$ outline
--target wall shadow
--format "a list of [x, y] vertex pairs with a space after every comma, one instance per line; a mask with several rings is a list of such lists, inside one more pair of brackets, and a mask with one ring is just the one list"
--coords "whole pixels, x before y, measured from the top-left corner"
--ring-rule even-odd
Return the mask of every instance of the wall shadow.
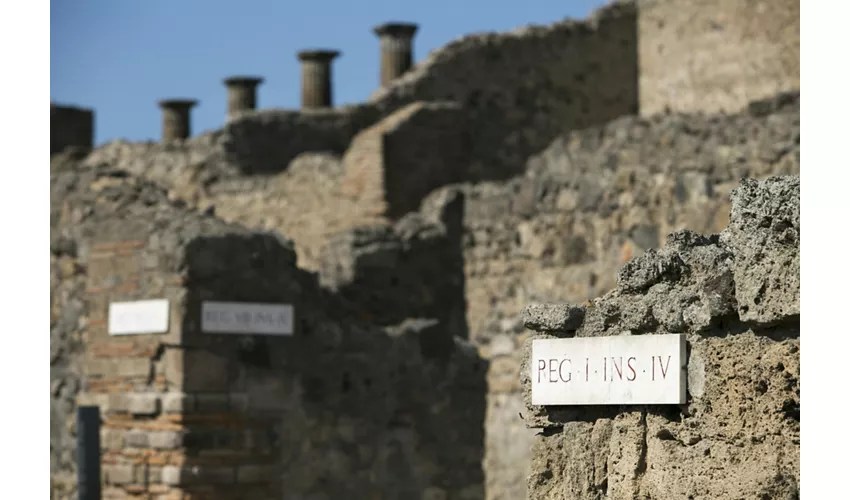
[[[295, 268], [294, 252], [272, 235], [199, 237], [187, 245], [184, 258], [189, 277], [182, 342], [173, 348], [183, 359], [184, 391], [194, 399], [193, 416], [186, 415], [184, 489], [213, 498], [419, 498], [424, 495], [484, 498], [483, 455], [487, 362], [479, 358], [475, 349], [457, 336], [446, 335], [452, 318], [418, 316], [387, 329], [357, 314], [364, 303], [320, 287], [314, 275]], [[203, 300], [294, 304], [296, 332], [291, 336], [205, 334], [200, 331], [200, 307]], [[369, 304], [379, 314], [378, 301]], [[391, 307], [404, 305], [397, 299]], [[387, 311], [383, 319], [395, 318]]]

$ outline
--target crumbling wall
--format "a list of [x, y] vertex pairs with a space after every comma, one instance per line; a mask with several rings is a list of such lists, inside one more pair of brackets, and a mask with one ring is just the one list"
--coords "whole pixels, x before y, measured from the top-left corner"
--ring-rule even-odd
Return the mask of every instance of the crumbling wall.
[[468, 338], [462, 249], [462, 223], [464, 200], [461, 192], [448, 192], [440, 197], [432, 197], [422, 211], [410, 213], [395, 224], [364, 226], [340, 232], [331, 237], [321, 256], [319, 271], [320, 284], [352, 302], [365, 321], [380, 325], [393, 325], [407, 318], [425, 317], [439, 320], [446, 338], [435, 342], [451, 343], [451, 337]]
[[[615, 287], [615, 268], [659, 243], [663, 234], [686, 228], [708, 233], [718, 231], [728, 222], [728, 193], [740, 178], [799, 173], [799, 103], [797, 94], [786, 94], [752, 104], [746, 111], [733, 115], [674, 114], [649, 118], [625, 117], [604, 126], [564, 134], [528, 163], [526, 174], [506, 181], [458, 185], [439, 190], [425, 199], [422, 207], [458, 191], [465, 197], [462, 244], [465, 272], [461, 279], [467, 312], [463, 327], [456, 329], [466, 333], [490, 361], [485, 468], [490, 498], [523, 498], [525, 472], [517, 464], [530, 462], [530, 436], [519, 417], [522, 406], [517, 379], [520, 345], [526, 336], [517, 317], [523, 304], [537, 300], [579, 302]], [[378, 203], [363, 203], [363, 191], [356, 197], [345, 197], [346, 161], [355, 164], [356, 156], [350, 151], [344, 161], [330, 153], [302, 155], [285, 171], [273, 177], [245, 176], [216, 180], [214, 174], [222, 163], [197, 163], [195, 179], [211, 179], [207, 188], [217, 216], [251, 227], [281, 231], [294, 239], [301, 267], [320, 270], [325, 279], [337, 280], [323, 263], [323, 253], [351, 243], [351, 248], [402, 244]], [[446, 287], [441, 274], [414, 264], [408, 283], [422, 282], [415, 293], [419, 305], [432, 312], [447, 306], [459, 287]], [[350, 282], [339, 289], [364, 305], [363, 317], [378, 318], [381, 300], [394, 299], [391, 271], [376, 274], [372, 268], [370, 286]], [[173, 167], [154, 154], [146, 163], [164, 175]], [[385, 228], [363, 240], [353, 228], [361, 225]], [[375, 154], [365, 144], [357, 144], [359, 154]], [[429, 301], [433, 289], [452, 290]], [[461, 303], [451, 300], [452, 310]]]
[[[118, 141], [98, 149], [87, 160], [90, 165], [106, 163], [163, 184], [176, 195], [202, 207], [214, 205], [219, 216], [254, 227], [275, 228], [295, 238], [304, 265], [315, 269], [322, 231], [305, 229], [318, 222], [300, 223], [303, 214], [320, 213], [333, 232], [373, 221], [374, 210], [390, 209], [388, 215], [399, 218], [431, 189], [453, 182], [508, 178], [522, 171], [529, 156], [540, 151], [561, 132], [602, 123], [621, 115], [637, 113], [636, 19], [632, 3], [605, 7], [585, 21], [567, 20], [543, 27], [526, 27], [509, 33], [469, 35], [438, 50], [364, 104], [329, 110], [259, 110], [234, 119], [220, 130], [184, 141], [165, 144], [130, 144]], [[285, 176], [295, 159], [306, 153], [335, 157], [347, 152], [353, 156], [380, 155], [388, 165], [370, 183], [388, 183], [354, 187], [348, 185], [333, 196], [356, 198], [325, 211], [319, 203], [293, 207], [284, 200], [300, 189], [314, 193], [315, 200], [323, 200], [326, 177], [320, 174], [314, 187], [306, 175]], [[373, 136], [385, 131], [383, 139], [372, 136], [371, 154], [351, 140], [372, 126]], [[427, 144], [448, 139], [452, 141], [441, 148], [424, 148]], [[416, 161], [408, 151], [424, 152], [429, 160]], [[377, 200], [357, 198], [362, 193], [383, 195]], [[293, 176], [297, 186], [283, 186]], [[402, 112], [402, 124], [393, 115]], [[244, 207], [255, 207], [253, 215]], [[448, 126], [454, 133], [442, 132]]]
[[[482, 450], [487, 366], [470, 345], [448, 333], [442, 317], [392, 318], [384, 328], [360, 317], [361, 304], [320, 287], [315, 275], [296, 268], [292, 243], [270, 234], [255, 233], [190, 209], [154, 185], [107, 167], [90, 168], [68, 165], [52, 174], [55, 239], [67, 247], [74, 245], [80, 264], [77, 280], [85, 283], [82, 371], [80, 402], [98, 405], [103, 413], [104, 494], [122, 498], [143, 494], [189, 493], [217, 498], [313, 498], [317, 496], [364, 498], [380, 495], [390, 498], [480, 498], [483, 494]], [[296, 333], [290, 337], [203, 334], [200, 330], [199, 310], [203, 300], [294, 304]], [[106, 331], [106, 311], [110, 301], [168, 297], [171, 305], [170, 332], [160, 335], [109, 336]], [[410, 248], [448, 241], [445, 217], [421, 226], [432, 233], [402, 238]], [[71, 492], [54, 492], [67, 499]]]
[[751, 101], [766, 98], [780, 92], [800, 90], [800, 2], [795, 0], [638, 0], [640, 96], [640, 111], [643, 116], [670, 110], [675, 111], [735, 112]]
[[367, 103], [328, 111], [304, 113], [278, 110], [261, 110], [236, 120], [226, 127], [233, 141], [227, 146], [233, 161], [249, 172], [278, 172], [300, 153], [317, 149], [341, 153], [356, 133], [405, 106], [415, 102], [455, 102], [468, 111], [473, 138], [473, 160], [469, 173], [473, 179], [504, 178], [521, 170], [527, 157], [545, 147], [554, 136], [565, 130], [603, 123], [616, 117], [637, 112], [637, 26], [635, 6], [631, 3], [608, 5], [581, 21], [566, 20], [547, 26], [524, 27], [511, 32], [470, 35], [452, 42], [430, 54], [402, 76], [377, 92]]
[[436, 188], [465, 180], [469, 177], [466, 171], [471, 161], [471, 137], [473, 133], [464, 110], [455, 103], [433, 103], [417, 102], [402, 108], [356, 136], [343, 159], [345, 174], [341, 182], [340, 191], [349, 197], [373, 207], [379, 213], [391, 219], [397, 219], [410, 212], [415, 212], [426, 195]]
[[50, 464], [52, 484], [56, 491], [69, 495], [75, 491], [76, 473], [75, 440], [73, 434], [75, 422], [75, 398], [81, 387], [81, 360], [83, 349], [81, 334], [85, 324], [84, 309], [84, 298], [85, 288], [84, 269], [77, 257], [77, 250], [73, 241], [63, 239], [51, 231], [50, 289], [51, 293], [50, 368], [51, 390], [50, 419]]
[[[771, 177], [761, 182], [746, 178], [733, 192], [729, 226], [718, 235], [702, 236], [688, 230], [670, 234], [664, 247], [628, 261], [619, 271], [616, 290], [580, 306], [544, 304], [527, 306], [523, 315], [525, 325], [537, 332], [524, 343], [521, 379], [527, 409], [524, 413], [525, 424], [540, 431], [534, 436], [532, 470], [528, 480], [529, 499], [676, 498], [798, 498], [800, 473], [799, 308], [800, 177]], [[687, 403], [680, 406], [532, 406], [528, 358], [534, 338], [594, 337], [616, 335], [647, 335], [682, 332], [688, 341], [687, 380]]]
[[465, 196], [463, 249], [467, 315], [470, 337], [490, 364], [485, 468], [490, 498], [525, 498], [523, 479], [528, 473], [520, 464], [530, 464], [531, 437], [519, 415], [523, 408], [518, 380], [521, 345], [527, 335], [518, 318], [523, 305], [537, 301], [559, 301], [579, 303], [616, 287], [616, 270], [627, 261], [661, 245], [665, 234], [683, 229], [709, 233], [721, 231], [729, 221], [729, 193], [741, 178], [799, 173], [799, 105], [797, 95], [791, 94], [753, 103], [747, 111], [733, 115], [674, 114], [649, 118], [625, 117], [601, 127], [572, 132], [556, 139], [547, 150], [530, 160], [526, 174], [506, 182], [453, 186], [437, 192], [461, 190]]

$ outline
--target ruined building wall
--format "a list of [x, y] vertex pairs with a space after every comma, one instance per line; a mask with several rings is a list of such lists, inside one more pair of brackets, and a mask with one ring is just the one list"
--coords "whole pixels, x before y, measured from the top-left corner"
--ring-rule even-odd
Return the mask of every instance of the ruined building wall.
[[[523, 313], [525, 325], [537, 332], [525, 342], [521, 378], [526, 404], [525, 423], [538, 431], [534, 436], [532, 471], [528, 478], [529, 499], [554, 500], [620, 498], [695, 499], [738, 498], [799, 498], [800, 470], [800, 261], [799, 176], [772, 177], [761, 182], [746, 178], [733, 192], [730, 223], [719, 235], [703, 236], [687, 230], [670, 235], [665, 246], [628, 262], [619, 270], [616, 289], [581, 306], [531, 304]], [[587, 406], [531, 406], [529, 365], [530, 347], [535, 338], [593, 337], [619, 335], [649, 335], [680, 332], [687, 336], [687, 402], [683, 405]]]
[[[479, 498], [483, 496], [482, 454], [486, 364], [442, 316], [386, 318], [386, 328], [360, 316], [362, 304], [321, 288], [315, 275], [296, 268], [292, 243], [272, 234], [253, 232], [186, 208], [182, 201], [169, 201], [165, 190], [111, 168], [81, 168], [72, 164], [53, 172], [51, 182], [57, 202], [52, 211], [54, 246], [74, 249], [80, 265], [72, 280], [62, 280], [65, 290], [81, 280], [86, 286], [70, 294], [83, 304], [81, 336], [85, 347], [75, 360], [81, 369], [79, 402], [99, 405], [104, 417], [102, 433], [104, 495], [124, 498], [133, 495], [186, 493], [227, 498], [369, 498], [379, 494], [388, 498]], [[291, 337], [203, 334], [200, 330], [200, 303], [207, 300], [294, 304], [295, 332]], [[169, 332], [161, 335], [110, 336], [105, 329], [109, 302], [168, 297], [171, 306]], [[437, 217], [401, 225], [396, 231], [403, 259], [459, 244], [457, 230], [446, 227], [438, 209]], [[73, 448], [73, 434], [52, 438], [52, 479], [59, 498], [71, 498], [74, 463], [60, 460]], [[348, 254], [346, 246], [328, 256], [328, 268], [352, 267], [352, 276], [364, 275], [362, 268], [385, 254], [382, 248], [375, 246]], [[54, 396], [56, 421], [72, 420], [73, 402], [62, 392]], [[342, 263], [333, 266], [332, 255], [338, 255]]]
[[[167, 198], [226, 223], [281, 233], [293, 239], [299, 267], [318, 272], [318, 278], [358, 311], [351, 316], [388, 329], [406, 315], [439, 317], [440, 329], [470, 339], [489, 362], [485, 468], [488, 499], [525, 499], [524, 480], [530, 459], [531, 436], [518, 416], [523, 407], [518, 383], [519, 347], [527, 335], [517, 317], [522, 306], [533, 300], [580, 301], [614, 288], [616, 267], [659, 243], [669, 231], [686, 228], [708, 233], [718, 231], [728, 220], [728, 193], [741, 177], [799, 173], [799, 104], [794, 93], [762, 102], [732, 116], [676, 114], [646, 118], [624, 117], [638, 112], [638, 46], [647, 71], [661, 71], [664, 60], [651, 52], [657, 45], [712, 47], [711, 38], [666, 42], [669, 33], [637, 21], [633, 4], [621, 2], [598, 11], [588, 22], [568, 21], [506, 33], [467, 36], [437, 51], [363, 105], [325, 110], [264, 110], [242, 114], [220, 130], [180, 142], [135, 144], [118, 141], [98, 149], [85, 160], [90, 167], [103, 164], [158, 183], [167, 190]], [[73, 338], [73, 313], [58, 306], [77, 291], [66, 276], [85, 271], [87, 264], [66, 251], [52, 251], [52, 271], [63, 280], [52, 283], [52, 337]], [[434, 230], [432, 207], [460, 193], [465, 201], [461, 252], [451, 246], [447, 231]], [[51, 361], [56, 377], [52, 409], [67, 417], [73, 377], [73, 349]], [[663, 15], [670, 2], [645, 5], [647, 15], [672, 19], [705, 19], [704, 2]], [[642, 107], [660, 109], [677, 99], [654, 81], [641, 82]], [[677, 97], [716, 91], [689, 81], [676, 89]], [[427, 260], [432, 244], [442, 265], [451, 270], [443, 280]], [[51, 467], [71, 442], [57, 429]], [[705, 100], [743, 105], [749, 91]], [[399, 290], [413, 299], [388, 314], [379, 305], [386, 300], [398, 307]], [[432, 331], [431, 323], [413, 322], [407, 326]], [[398, 277], [386, 262], [405, 264]], [[669, 67], [656, 81], [672, 81]], [[421, 213], [403, 216], [421, 202]], [[725, 54], [731, 61], [743, 54]]]
[[[526, 335], [517, 317], [522, 306], [532, 300], [581, 301], [611, 289], [615, 283], [613, 270], [630, 258], [659, 245], [666, 233], [684, 228], [710, 233], [720, 230], [728, 220], [728, 193], [741, 177], [799, 173], [799, 104], [797, 95], [791, 94], [756, 103], [740, 114], [707, 116], [679, 114], [649, 118], [625, 117], [604, 126], [575, 131], [558, 138], [543, 153], [529, 160], [525, 174], [503, 182], [454, 185], [434, 192], [423, 200], [423, 212], [435, 200], [460, 192], [465, 198], [462, 257], [446, 255], [449, 263], [463, 260], [463, 304], [467, 314], [456, 330], [469, 337], [489, 362], [485, 462], [488, 498], [524, 498], [524, 479], [530, 459], [531, 437], [518, 415], [523, 407], [518, 385], [519, 347]], [[349, 245], [352, 260], [362, 248], [379, 249], [394, 259], [403, 254], [398, 236], [403, 220], [394, 225], [381, 213], [384, 206], [382, 157], [375, 148], [388, 135], [417, 129], [404, 120], [396, 125], [365, 130], [341, 158], [330, 153], [301, 155], [287, 170], [271, 178], [244, 176], [215, 182], [197, 199], [211, 203], [217, 216], [294, 236], [296, 248], [306, 250], [298, 265], [318, 270], [327, 284], [341, 281], [340, 294], [375, 297], [361, 307], [376, 322], [381, 301], [394, 300], [392, 272], [370, 273], [378, 282], [359, 281], [322, 263], [329, 239], [335, 241], [331, 249]], [[435, 273], [416, 263], [408, 283], [422, 282], [415, 307], [431, 310], [458, 306], [457, 287], [425, 282]], [[174, 166], [153, 153], [145, 162], [165, 179]], [[224, 163], [195, 163], [195, 180], [209, 174]], [[433, 286], [446, 286], [441, 297], [427, 299]], [[375, 231], [355, 231], [358, 225], [381, 228]], [[410, 295], [412, 284], [402, 286]], [[375, 259], [380, 264], [398, 261]]]
[[486, 183], [445, 188], [465, 193], [464, 255], [467, 319], [471, 340], [490, 362], [485, 466], [489, 499], [524, 499], [524, 482], [530, 462], [531, 436], [519, 415], [523, 408], [518, 379], [521, 345], [527, 335], [518, 319], [522, 307], [532, 301], [559, 301], [579, 303], [616, 287], [616, 268], [651, 248], [659, 248], [668, 233], [686, 228], [708, 234], [722, 230], [728, 222], [730, 190], [744, 177], [761, 178], [769, 175], [799, 174], [799, 103], [794, 94], [756, 103], [741, 114], [708, 116], [677, 114], [650, 118], [626, 117], [601, 127], [572, 132], [556, 139], [546, 151], [529, 161], [527, 174], [504, 183]]
[[[507, 178], [522, 171], [527, 157], [541, 150], [562, 131], [598, 124], [637, 111], [636, 25], [633, 6], [626, 4], [604, 8], [585, 21], [566, 20], [549, 26], [522, 28], [510, 33], [470, 35], [442, 47], [363, 105], [327, 110], [261, 110], [236, 118], [217, 131], [181, 142], [134, 144], [118, 141], [98, 149], [88, 159], [89, 164], [108, 163], [163, 184], [178, 196], [203, 206], [215, 205], [218, 216], [254, 227], [277, 228], [295, 239], [302, 265], [315, 270], [320, 249], [332, 232], [399, 216], [415, 207], [425, 190], [454, 182]], [[288, 173], [294, 160], [305, 153], [325, 158], [315, 181], [308, 174]], [[343, 158], [343, 174], [333, 158]]]
[[780, 92], [800, 89], [800, 1], [794, 0], [638, 0], [639, 65], [640, 81], [640, 111], [642, 115], [651, 115], [669, 109], [675, 111], [735, 112], [750, 101], [766, 98]]

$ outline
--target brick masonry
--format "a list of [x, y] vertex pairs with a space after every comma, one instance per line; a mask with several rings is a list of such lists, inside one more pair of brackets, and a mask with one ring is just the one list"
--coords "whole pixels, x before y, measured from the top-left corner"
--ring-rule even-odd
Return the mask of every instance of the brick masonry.
[[[73, 226], [57, 225], [54, 239], [73, 241], [87, 270], [87, 316], [94, 321], [84, 331], [80, 404], [97, 404], [102, 410], [104, 498], [156, 497], [271, 498], [325, 494], [366, 498], [378, 494], [405, 497], [428, 494], [473, 497], [483, 495], [482, 454], [487, 365], [472, 348], [450, 330], [452, 318], [435, 309], [436, 317], [410, 322], [387, 316], [377, 323], [362, 315], [364, 304], [320, 288], [315, 276], [295, 267], [296, 258], [290, 243], [271, 234], [251, 232], [168, 201], [166, 193], [152, 184], [126, 177], [114, 169], [66, 169], [54, 175], [54, 189], [64, 187], [62, 213], [81, 216]], [[296, 310], [296, 330], [293, 337], [213, 335], [200, 332], [200, 305], [203, 300], [291, 303]], [[168, 333], [154, 335], [108, 336], [105, 320], [109, 301], [162, 297], [170, 299], [172, 315]], [[458, 249], [457, 223], [440, 213], [420, 227], [433, 233], [422, 243], [408, 239], [405, 245], [433, 249], [452, 241]], [[63, 498], [72, 494], [72, 488], [56, 488]], [[428, 311], [413, 305], [406, 310]]]

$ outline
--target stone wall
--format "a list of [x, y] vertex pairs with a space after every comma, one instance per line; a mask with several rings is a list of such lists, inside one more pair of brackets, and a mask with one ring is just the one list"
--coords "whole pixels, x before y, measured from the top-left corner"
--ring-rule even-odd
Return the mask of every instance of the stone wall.
[[[489, 498], [524, 498], [524, 469], [516, 464], [530, 463], [530, 436], [518, 415], [522, 407], [518, 383], [519, 346], [526, 336], [518, 319], [521, 306], [535, 300], [580, 302], [615, 287], [615, 269], [629, 259], [659, 245], [664, 234], [686, 228], [708, 233], [718, 231], [728, 222], [728, 194], [740, 178], [799, 173], [799, 103], [797, 94], [784, 94], [752, 105], [735, 115], [674, 114], [649, 118], [625, 117], [603, 126], [562, 134], [543, 152], [529, 160], [524, 174], [508, 180], [454, 185], [436, 191], [423, 200], [422, 212], [392, 223], [386, 215], [386, 195], [355, 186], [359, 167], [360, 179], [373, 177], [365, 186], [383, 186], [386, 164], [376, 166], [382, 134], [365, 131], [341, 159], [330, 152], [303, 154], [276, 176], [238, 176], [227, 172], [228, 163], [208, 154], [215, 150], [216, 136], [188, 140], [182, 157], [160, 145], [112, 145], [90, 156], [89, 164], [102, 153], [147, 147], [150, 153], [131, 161], [118, 155], [107, 161], [120, 167], [153, 177], [171, 188], [170, 197], [194, 202], [198, 209], [257, 229], [274, 230], [293, 238], [301, 267], [318, 270], [324, 283], [361, 305], [360, 317], [386, 325], [403, 317], [440, 316], [454, 334], [470, 338], [490, 362], [485, 466]], [[431, 269], [429, 260], [403, 249], [420, 234], [432, 232], [420, 219], [437, 220], [434, 207], [459, 194], [464, 198], [461, 254], [450, 240], [429, 239], [443, 260], [435, 259], [444, 270]], [[175, 179], [175, 157], [194, 165], [179, 184]], [[382, 303], [396, 303], [402, 289], [411, 309], [385, 308]], [[404, 270], [388, 267], [391, 262], [406, 264]], [[452, 271], [462, 260], [464, 273]], [[365, 263], [366, 273], [353, 271]], [[396, 130], [379, 124], [375, 130]], [[462, 320], [454, 312], [467, 310]]]
[[[532, 472], [528, 478], [529, 499], [678, 498], [799, 498], [800, 462], [800, 372], [799, 177], [771, 177], [761, 182], [746, 179], [733, 192], [729, 226], [719, 234], [704, 236], [685, 230], [670, 235], [664, 248], [646, 253], [620, 268], [616, 289], [583, 305], [530, 305], [523, 313], [525, 325], [537, 332], [525, 342], [521, 378], [526, 404], [525, 423], [539, 432], [534, 436]], [[593, 406], [531, 406], [528, 358], [534, 338], [592, 337], [618, 335], [646, 335], [683, 332], [688, 340], [686, 405]]]
[[50, 154], [52, 155], [63, 152], [68, 148], [80, 149], [87, 152], [93, 147], [94, 133], [94, 114], [92, 110], [69, 106], [57, 105], [51, 101], [50, 130]]
[[[470, 345], [456, 337], [443, 317], [393, 318], [385, 328], [359, 316], [362, 304], [320, 287], [315, 275], [296, 268], [292, 243], [269, 233], [256, 233], [187, 208], [182, 201], [169, 201], [165, 190], [111, 168], [80, 168], [72, 164], [53, 172], [52, 224], [57, 268], [65, 254], [74, 254], [81, 264], [53, 290], [53, 302], [69, 301], [60, 291], [85, 282], [85, 302], [75, 316], [82, 317], [83, 355], [74, 358], [82, 369], [80, 403], [99, 405], [103, 414], [103, 478], [106, 498], [185, 493], [223, 498], [412, 498], [480, 498], [483, 494], [482, 452], [487, 365]], [[291, 338], [202, 334], [199, 322], [200, 303], [205, 300], [289, 303], [295, 306], [296, 332]], [[111, 336], [105, 331], [108, 302], [166, 297], [172, 306], [169, 333], [160, 335]], [[421, 231], [402, 232], [405, 249], [411, 254], [460, 236], [450, 225], [451, 199], [432, 222], [419, 224]], [[52, 477], [57, 484], [73, 472], [73, 464], [63, 459], [72, 450], [73, 434], [60, 428], [52, 438]], [[66, 393], [53, 389], [56, 422], [71, 418], [73, 407]], [[56, 485], [56, 495], [69, 499], [72, 489], [65, 483]], [[60, 333], [77, 331], [79, 320], [73, 325], [56, 321]], [[339, 252], [344, 264], [358, 260]]]
[[645, 116], [669, 110], [678, 111], [735, 112], [752, 100], [763, 99], [780, 92], [800, 89], [800, 2], [795, 0], [638, 0], [639, 10], [640, 112]]
[[722, 230], [728, 222], [730, 190], [744, 177], [761, 178], [769, 175], [799, 174], [799, 101], [793, 94], [755, 103], [741, 114], [712, 116], [677, 114], [649, 118], [625, 117], [601, 127], [572, 132], [556, 139], [546, 151], [530, 160], [525, 175], [506, 182], [455, 186], [443, 189], [465, 193], [463, 258], [465, 269], [467, 319], [471, 340], [490, 362], [485, 470], [491, 499], [525, 498], [522, 463], [529, 464], [531, 436], [519, 416], [522, 406], [518, 383], [519, 347], [527, 335], [518, 319], [523, 305], [536, 301], [559, 301], [579, 303], [616, 287], [616, 269], [627, 261], [661, 245], [666, 234], [686, 228], [710, 234]]
[[[545, 148], [554, 137], [567, 130], [601, 124], [616, 117], [637, 112], [636, 11], [631, 3], [603, 8], [586, 21], [567, 20], [544, 27], [526, 27], [510, 33], [469, 35], [436, 51], [363, 105], [327, 110], [261, 110], [236, 118], [217, 131], [174, 144], [130, 144], [118, 141], [98, 149], [87, 160], [89, 164], [107, 163], [162, 184], [179, 196], [204, 208], [213, 204], [221, 217], [253, 227], [278, 228], [295, 239], [302, 265], [316, 269], [319, 250], [330, 233], [375, 221], [378, 214], [397, 218], [413, 208], [429, 189], [454, 182], [507, 178], [523, 171], [527, 157]], [[336, 167], [330, 159], [317, 175], [287, 174], [305, 154], [310, 158], [347, 156], [346, 171], [355, 171], [359, 162], [383, 159], [382, 175], [346, 177], [344, 185], [330, 193], [327, 188]], [[425, 147], [435, 141], [447, 142], [442, 149]], [[302, 214], [322, 214], [313, 220], [305, 223]], [[291, 201], [296, 190], [309, 193], [297, 196], [298, 204]]]
[[530, 26], [506, 33], [474, 34], [454, 41], [430, 54], [402, 76], [380, 90], [366, 103], [334, 110], [299, 112], [280, 110], [261, 110], [238, 119], [226, 127], [231, 139], [227, 144], [230, 160], [245, 172], [280, 172], [301, 152], [321, 150], [341, 154], [356, 133], [414, 102], [454, 102], [467, 110], [472, 136], [473, 158], [469, 173], [472, 179], [503, 178], [521, 170], [527, 157], [545, 147], [558, 132], [603, 123], [616, 117], [637, 112], [637, 33], [636, 10], [632, 3], [608, 5], [582, 21], [566, 20], [547, 26]]
[[[731, 114], [656, 114], [662, 110], [739, 109], [749, 99], [770, 94], [789, 80], [758, 60], [787, 66], [794, 41], [777, 58], [772, 55], [788, 36], [772, 28], [791, 11], [779, 8], [761, 32], [733, 17], [740, 6], [751, 19], [767, 19], [756, 2], [696, 2], [685, 6], [673, 1], [640, 3], [640, 20], [631, 1], [603, 7], [585, 22], [567, 21], [505, 33], [466, 36], [438, 50], [362, 105], [312, 111], [264, 110], [242, 114], [219, 130], [183, 141], [134, 144], [116, 141], [90, 153], [81, 172], [112, 172], [78, 180], [62, 169], [79, 155], [52, 157], [51, 338], [52, 395], [51, 468], [55, 478], [72, 473], [70, 419], [81, 364], [78, 340], [84, 338], [88, 319], [80, 304], [91, 264], [80, 250], [101, 243], [81, 233], [95, 199], [111, 200], [110, 187], [153, 181], [166, 190], [132, 203], [168, 204], [215, 222], [182, 243], [171, 242], [161, 258], [172, 259], [172, 249], [230, 232], [271, 231], [291, 237], [299, 269], [316, 272], [318, 284], [288, 268], [305, 288], [326, 287], [322, 311], [334, 332], [353, 321], [383, 340], [374, 345], [404, 351], [414, 345], [430, 355], [468, 338], [487, 362], [486, 416], [471, 438], [483, 440], [487, 499], [525, 499], [525, 480], [531, 459], [532, 434], [518, 415], [524, 410], [518, 378], [521, 345], [528, 336], [518, 315], [523, 305], [535, 301], [579, 302], [616, 288], [616, 268], [660, 244], [665, 234], [685, 228], [706, 233], [718, 232], [728, 223], [729, 193], [741, 178], [799, 173], [799, 94], [781, 94]], [[713, 42], [713, 33], [703, 21], [713, 19], [741, 36], [745, 50]], [[248, 417], [221, 402], [230, 389], [216, 392], [223, 421]], [[157, 386], [155, 376], [143, 387], [162, 405], [172, 385]], [[82, 187], [92, 197], [74, 209], [65, 199]], [[215, 349], [209, 357], [238, 368], [242, 364]], [[737, 87], [722, 79], [737, 68], [746, 76]], [[307, 413], [308, 418], [347, 429], [329, 416]], [[638, 118], [638, 47], [641, 67], [641, 114], [654, 116]], [[185, 299], [198, 291], [183, 283], [173, 290]], [[706, 53], [730, 62], [728, 66], [700, 62]], [[377, 436], [376, 422], [358, 414], [359, 422]], [[196, 393], [174, 385], [198, 409]], [[678, 72], [684, 66], [701, 68], [686, 79]], [[453, 376], [443, 379], [424, 377], [437, 387]], [[160, 408], [150, 422], [169, 418]], [[302, 443], [309, 451], [326, 444]], [[677, 34], [694, 32], [682, 42]], [[299, 365], [295, 372], [314, 373]]]

